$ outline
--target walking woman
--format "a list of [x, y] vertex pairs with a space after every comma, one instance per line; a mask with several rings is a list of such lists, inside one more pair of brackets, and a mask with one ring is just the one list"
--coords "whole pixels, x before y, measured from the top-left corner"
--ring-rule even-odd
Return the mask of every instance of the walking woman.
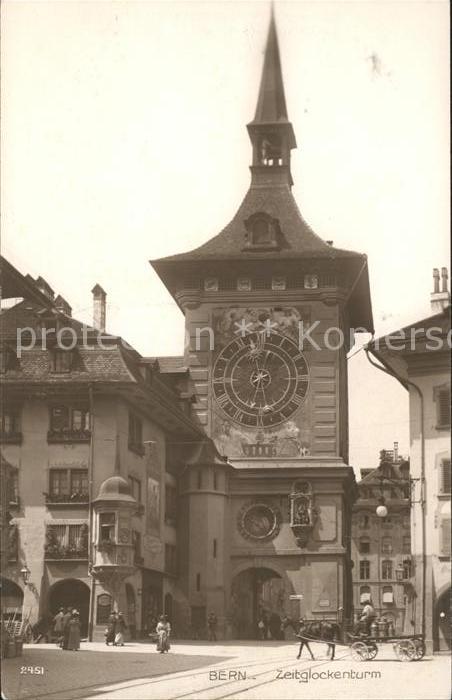
[[123, 613], [119, 612], [116, 621], [115, 627], [115, 631], [114, 646], [124, 646], [124, 635], [127, 628], [126, 623], [124, 619]]
[[109, 643], [114, 644], [115, 640], [116, 630], [116, 617], [115, 613], [111, 613], [108, 619], [107, 626], [105, 632], [105, 642], [108, 647]]
[[78, 611], [74, 610], [68, 624], [68, 636], [67, 649], [76, 651], [80, 649], [80, 620]]
[[171, 628], [170, 623], [165, 615], [161, 615], [159, 618], [159, 621], [157, 625], [156, 631], [158, 635], [157, 647], [157, 651], [163, 654], [163, 653], [168, 652], [170, 648], [169, 639]]

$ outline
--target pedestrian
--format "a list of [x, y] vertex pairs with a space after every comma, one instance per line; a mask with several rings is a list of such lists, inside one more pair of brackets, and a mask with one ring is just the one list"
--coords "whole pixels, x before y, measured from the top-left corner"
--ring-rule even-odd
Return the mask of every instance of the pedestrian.
[[122, 612], [119, 612], [116, 619], [115, 626], [115, 636], [113, 646], [124, 646], [124, 635], [127, 628], [127, 624], [126, 623]]
[[157, 649], [162, 654], [169, 651], [170, 647], [169, 639], [171, 630], [171, 627], [166, 616], [164, 615], [160, 615], [156, 630], [157, 634], [158, 634]]
[[108, 647], [109, 643], [114, 644], [115, 640], [116, 630], [116, 617], [115, 613], [111, 613], [109, 617], [107, 622], [107, 626], [105, 630], [105, 642]]
[[57, 644], [61, 646], [63, 637], [64, 625], [64, 609], [65, 608], [61, 607], [56, 614], [53, 619], [53, 626]]
[[68, 632], [67, 649], [76, 651], [80, 649], [80, 622], [79, 613], [77, 610], [73, 610], [67, 626]]
[[207, 621], [208, 631], [208, 641], [217, 641], [216, 635], [217, 619], [215, 613], [211, 612], [208, 615]]
[[275, 612], [273, 612], [270, 617], [269, 624], [271, 636], [272, 640], [278, 640], [281, 636], [281, 619], [279, 615]]
[[72, 614], [70, 608], [66, 608], [62, 620], [62, 636], [60, 646], [63, 650], [67, 650], [68, 646], [69, 626], [69, 622], [71, 618]]

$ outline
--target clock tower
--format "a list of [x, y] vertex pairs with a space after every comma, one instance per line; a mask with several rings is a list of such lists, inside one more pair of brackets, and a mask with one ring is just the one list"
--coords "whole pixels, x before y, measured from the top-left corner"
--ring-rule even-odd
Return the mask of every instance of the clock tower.
[[349, 552], [351, 507], [354, 493], [353, 470], [348, 464], [347, 354], [353, 329], [372, 332], [373, 327], [366, 255], [335, 247], [317, 236], [303, 218], [292, 194], [291, 152], [296, 146], [295, 134], [287, 112], [276, 27], [271, 17], [255, 117], [247, 126], [252, 148], [251, 184], [235, 216], [220, 233], [195, 250], [151, 262], [185, 315], [188, 344], [185, 355], [197, 419], [211, 440], [184, 458], [185, 470], [181, 485], [181, 511], [183, 518], [179, 541], [184, 552], [180, 582], [181, 594], [194, 620], [214, 610], [224, 636], [255, 637], [259, 617], [273, 618], [275, 635], [277, 617], [337, 618], [349, 614], [352, 590]]

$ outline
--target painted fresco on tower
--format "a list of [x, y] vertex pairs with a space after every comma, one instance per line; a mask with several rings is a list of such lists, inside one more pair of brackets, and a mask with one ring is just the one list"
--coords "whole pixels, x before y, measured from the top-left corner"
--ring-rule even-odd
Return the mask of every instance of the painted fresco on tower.
[[212, 434], [219, 451], [229, 457], [292, 458], [307, 456], [310, 452], [311, 421], [308, 403], [310, 375], [308, 360], [299, 348], [300, 327], [310, 323], [309, 307], [274, 306], [270, 307], [238, 307], [213, 310], [215, 350], [211, 374], [212, 398]]

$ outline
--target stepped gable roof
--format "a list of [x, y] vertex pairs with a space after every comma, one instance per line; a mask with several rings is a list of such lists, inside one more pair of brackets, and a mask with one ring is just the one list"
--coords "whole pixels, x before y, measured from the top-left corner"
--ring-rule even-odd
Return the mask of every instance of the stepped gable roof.
[[[217, 235], [197, 248], [185, 253], [165, 257], [150, 262], [156, 269], [162, 263], [232, 259], [240, 260], [255, 259], [265, 259], [274, 260], [292, 258], [322, 258], [326, 260], [334, 260], [338, 258], [365, 258], [362, 254], [356, 252], [333, 247], [320, 238], [303, 219], [289, 186], [285, 185], [278, 187], [272, 185], [268, 187], [250, 187], [236, 214], [228, 225]], [[281, 232], [279, 249], [260, 251], [251, 249], [243, 250], [245, 241], [245, 222], [251, 215], [258, 213], [264, 213], [278, 220]]]

